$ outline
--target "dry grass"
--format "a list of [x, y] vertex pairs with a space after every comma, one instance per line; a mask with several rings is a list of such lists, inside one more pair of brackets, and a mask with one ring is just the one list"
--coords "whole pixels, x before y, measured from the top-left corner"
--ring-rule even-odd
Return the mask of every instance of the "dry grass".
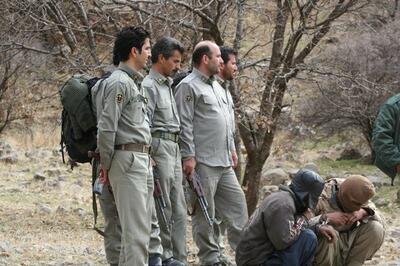
[[[58, 133], [50, 134], [44, 129], [33, 135], [30, 143], [26, 142], [23, 135], [7, 133], [7, 142], [11, 144], [18, 150], [19, 162], [15, 164], [8, 164], [0, 163], [0, 265], [106, 265], [102, 239], [92, 228], [93, 220], [91, 206], [90, 165], [82, 165], [72, 171], [67, 166], [62, 164], [60, 156], [57, 152], [58, 144]], [[389, 228], [387, 241], [369, 265], [388, 265], [384, 262], [400, 260], [399, 242], [395, 236], [397, 228], [400, 228], [400, 222], [397, 216], [399, 205], [392, 202], [383, 212]], [[197, 249], [192, 240], [190, 221], [187, 230], [188, 259], [189, 265], [198, 265]], [[392, 201], [398, 187], [379, 189], [378, 194], [382, 197]], [[34, 174], [41, 171], [46, 176], [45, 180], [34, 180]], [[232, 260], [234, 254], [228, 247], [227, 252]]]

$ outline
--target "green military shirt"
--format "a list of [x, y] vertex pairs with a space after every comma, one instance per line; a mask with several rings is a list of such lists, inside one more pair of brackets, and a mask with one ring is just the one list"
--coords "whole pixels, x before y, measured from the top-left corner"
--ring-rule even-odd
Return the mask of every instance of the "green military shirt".
[[195, 68], [194, 68], [191, 74], [184, 78], [177, 87], [175, 98], [181, 123], [180, 141], [182, 158], [195, 157], [196, 161], [212, 167], [217, 166], [227, 167], [232, 165], [231, 152], [231, 146], [233, 142], [233, 136], [231, 133], [231, 119], [227, 113], [224, 101], [221, 95], [221, 88], [214, 77], [208, 78]]
[[230, 147], [230, 151], [232, 152], [236, 152], [234, 140], [235, 132], [235, 124], [234, 105], [233, 100], [230, 92], [226, 87], [226, 82], [220, 76], [216, 75], [216, 79], [218, 83], [219, 84], [215, 87], [218, 88], [218, 91], [222, 100], [224, 109], [226, 114], [230, 119], [229, 124], [230, 130], [229, 130], [231, 135], [230, 138], [231, 142]]
[[148, 101], [147, 110], [149, 118], [151, 122], [151, 132], [160, 131], [174, 133], [180, 132], [180, 125], [179, 118], [176, 105], [171, 86], [172, 82], [170, 78], [165, 77], [155, 70], [151, 69], [149, 75], [145, 77], [142, 83], [142, 86], [146, 93], [148, 97]]
[[100, 153], [102, 165], [107, 169], [111, 167], [111, 162], [114, 152], [114, 146], [122, 144], [134, 143], [150, 145], [151, 141], [151, 137], [148, 118], [146, 112], [147, 99], [143, 91], [140, 87], [140, 83], [143, 77], [141, 74], [135, 71], [122, 62], [119, 66], [104, 83], [104, 104], [102, 112], [98, 122], [98, 146]]

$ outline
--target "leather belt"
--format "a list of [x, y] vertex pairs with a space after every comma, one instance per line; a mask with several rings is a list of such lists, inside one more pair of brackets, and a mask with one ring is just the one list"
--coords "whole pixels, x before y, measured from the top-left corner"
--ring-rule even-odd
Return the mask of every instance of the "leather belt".
[[165, 140], [169, 140], [174, 142], [177, 143], [179, 139], [179, 133], [172, 133], [160, 131], [157, 131], [152, 133], [152, 137], [156, 138], [160, 138]]
[[136, 151], [135, 152], [147, 153], [147, 155], [150, 151], [150, 145], [139, 144], [135, 143], [127, 143], [129, 144], [124, 144], [116, 145], [114, 146], [115, 150]]

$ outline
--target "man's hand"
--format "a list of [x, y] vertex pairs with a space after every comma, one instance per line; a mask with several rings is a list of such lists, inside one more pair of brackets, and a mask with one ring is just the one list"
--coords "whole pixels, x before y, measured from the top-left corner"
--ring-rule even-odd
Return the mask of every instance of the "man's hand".
[[365, 209], [361, 208], [360, 210], [352, 212], [350, 215], [348, 222], [348, 224], [352, 224], [358, 221], [363, 219], [364, 217], [368, 216], [368, 212]]
[[155, 167], [156, 165], [156, 164], [155, 160], [151, 157], [150, 158], [150, 162], [152, 167]]
[[100, 174], [99, 172], [100, 178], [100, 182], [105, 185], [109, 185], [110, 183], [108, 177], [108, 170], [103, 167], [103, 165], [100, 165], [101, 169], [100, 167]]
[[336, 231], [335, 230], [332, 226], [328, 225], [321, 225], [319, 228], [319, 234], [327, 238], [328, 242], [331, 243], [335, 242], [337, 239]]
[[348, 223], [349, 219], [350, 218], [348, 214], [341, 212], [335, 212], [331, 213], [327, 213], [328, 221], [329, 219], [329, 224], [331, 224], [335, 226], [339, 226], [344, 225]]
[[184, 160], [183, 163], [183, 172], [185, 175], [188, 181], [191, 181], [193, 176], [195, 167], [196, 165], [196, 161], [194, 157], [190, 157], [190, 158]]
[[232, 161], [233, 163], [232, 167], [235, 168], [237, 167], [238, 163], [238, 157], [236, 152], [232, 152]]

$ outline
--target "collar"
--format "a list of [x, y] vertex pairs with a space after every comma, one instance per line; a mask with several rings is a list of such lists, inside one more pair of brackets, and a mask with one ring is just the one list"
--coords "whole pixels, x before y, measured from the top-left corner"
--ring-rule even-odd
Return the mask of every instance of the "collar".
[[334, 179], [334, 184], [332, 184], [331, 191], [331, 196], [328, 200], [328, 201], [330, 204], [330, 205], [338, 208], [342, 211], [344, 212], [343, 208], [338, 198], [338, 190], [339, 190], [337, 181], [335, 180]]
[[225, 80], [218, 75], [215, 75], [215, 78], [217, 82], [221, 85], [223, 85], [225, 82]]
[[152, 68], [151, 67], [149, 74], [150, 78], [151, 78], [158, 82], [160, 85], [165, 84], [169, 86], [169, 87], [171, 86], [173, 81], [170, 77], [166, 77], [161, 74]]
[[123, 71], [129, 75], [129, 77], [133, 79], [134, 81], [139, 82], [143, 79], [143, 75], [139, 72], [131, 68], [126, 64], [122, 62], [119, 63], [118, 69], [122, 70]]
[[338, 192], [336, 190], [336, 192], [332, 194], [331, 198], [329, 199], [329, 203], [333, 206], [337, 206], [342, 212], [346, 212], [343, 207], [339, 200], [338, 196]]
[[207, 84], [212, 85], [213, 81], [217, 80], [216, 79], [215, 76], [208, 77], [201, 72], [196, 68], [194, 67], [192, 71], [192, 72], [196, 77], [200, 78], [203, 82]]

